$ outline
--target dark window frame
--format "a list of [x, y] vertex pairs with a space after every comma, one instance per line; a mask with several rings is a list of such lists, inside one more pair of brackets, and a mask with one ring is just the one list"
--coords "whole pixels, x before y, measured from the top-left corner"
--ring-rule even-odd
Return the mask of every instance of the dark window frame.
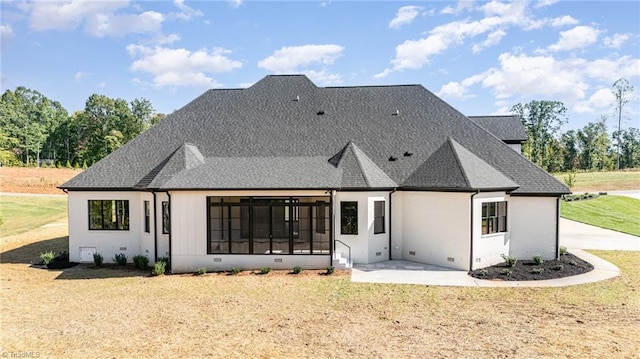
[[145, 199], [143, 208], [144, 214], [144, 232], [146, 233], [150, 233], [150, 201], [146, 200]]
[[358, 201], [341, 201], [340, 206], [340, 231], [341, 235], [358, 235]]
[[482, 202], [481, 219], [481, 235], [489, 235], [502, 233], [506, 233], [508, 230], [507, 222], [508, 208], [507, 201], [498, 201], [494, 202]]
[[326, 206], [326, 202], [324, 201], [317, 201], [315, 202], [319, 205], [315, 207], [316, 211], [315, 222], [315, 233], [321, 234], [325, 234], [326, 232], [326, 214], [325, 216], [324, 206]]
[[161, 202], [162, 210], [162, 234], [169, 234], [170, 232], [170, 225], [171, 227], [170, 218], [170, 206], [169, 201], [163, 201]]
[[[129, 200], [94, 200], [90, 199], [88, 202], [88, 229], [91, 231], [102, 231], [106, 230], [119, 231], [130, 231], [130, 213]], [[92, 204], [99, 204], [99, 213], [92, 213], [94, 209], [98, 209]], [[109, 221], [104, 220], [109, 216], [113, 219]], [[99, 221], [95, 221], [96, 217], [99, 217]], [[106, 213], [106, 211], [110, 211], [112, 213]], [[109, 204], [109, 206], [104, 205]]]
[[374, 234], [385, 234], [385, 213], [386, 211], [385, 206], [386, 204], [384, 200], [380, 201], [374, 201]]

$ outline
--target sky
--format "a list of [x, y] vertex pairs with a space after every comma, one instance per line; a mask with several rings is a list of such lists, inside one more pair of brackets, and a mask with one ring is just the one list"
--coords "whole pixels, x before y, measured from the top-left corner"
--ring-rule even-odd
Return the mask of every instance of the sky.
[[141, 97], [150, 100], [157, 112], [171, 114], [210, 88], [246, 88], [269, 74], [305, 74], [318, 86], [350, 86], [420, 84], [466, 115], [487, 115], [508, 114], [513, 105], [534, 100], [562, 101], [567, 108], [568, 122], [562, 130], [579, 129], [606, 116], [610, 132], [618, 126], [611, 85], [620, 78], [626, 79], [636, 88], [625, 108], [623, 127], [640, 127], [640, 1], [419, 1], [183, 1], [1, 1], [0, 33], [1, 44], [0, 83], [2, 92], [25, 86], [61, 103], [70, 113], [83, 109], [88, 96], [95, 93], [129, 101]]

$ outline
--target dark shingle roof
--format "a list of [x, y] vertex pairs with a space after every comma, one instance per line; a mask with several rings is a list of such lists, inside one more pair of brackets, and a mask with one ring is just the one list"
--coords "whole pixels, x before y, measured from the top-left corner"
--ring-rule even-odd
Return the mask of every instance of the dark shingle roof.
[[[441, 166], [443, 178], [456, 177], [455, 172], [461, 170], [468, 176], [466, 186], [470, 188], [480, 185], [487, 188], [507, 187], [505, 178], [516, 184], [515, 194], [553, 194], [568, 193], [568, 189], [560, 182], [505, 145], [501, 141], [420, 85], [394, 86], [336, 87], [319, 88], [302, 75], [273, 75], [264, 78], [246, 90], [209, 90], [136, 138], [63, 185], [66, 189], [122, 189], [141, 188], [158, 189], [207, 188], [215, 189], [234, 188], [377, 188], [402, 186], [406, 183], [424, 188], [436, 188], [435, 179], [418, 175], [417, 170], [435, 154], [450, 137], [448, 153], [462, 159], [460, 166]], [[472, 170], [484, 163], [493, 175], [481, 180]], [[402, 156], [409, 151], [413, 156]]]
[[524, 127], [518, 115], [502, 115], [500, 116], [469, 116], [470, 119], [506, 143], [524, 143], [527, 139], [527, 135]]

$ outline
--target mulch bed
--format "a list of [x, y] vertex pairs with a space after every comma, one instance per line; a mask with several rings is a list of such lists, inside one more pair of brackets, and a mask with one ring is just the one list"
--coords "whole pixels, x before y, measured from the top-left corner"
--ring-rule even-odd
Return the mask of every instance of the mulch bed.
[[493, 280], [518, 281], [547, 280], [567, 277], [585, 273], [594, 269], [593, 265], [567, 252], [557, 260], [547, 260], [539, 265], [532, 260], [518, 260], [515, 266], [509, 267], [504, 263], [485, 268], [472, 271], [469, 274], [473, 277], [480, 279]]

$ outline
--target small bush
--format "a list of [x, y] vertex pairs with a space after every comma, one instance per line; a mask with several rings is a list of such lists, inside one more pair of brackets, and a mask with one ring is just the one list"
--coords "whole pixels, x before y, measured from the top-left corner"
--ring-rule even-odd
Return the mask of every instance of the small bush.
[[335, 270], [336, 269], [332, 266], [330, 266], [326, 268], [326, 274], [329, 275], [333, 274]]
[[45, 252], [40, 254], [40, 258], [45, 265], [48, 264], [54, 260], [55, 256], [55, 255], [53, 251], [48, 251], [50, 252]]
[[557, 271], [564, 269], [564, 265], [562, 264], [558, 264], [554, 266], [553, 269]]
[[58, 261], [63, 262], [69, 262], [69, 253], [66, 251], [61, 251], [58, 256], [57, 259]]
[[559, 252], [560, 256], [562, 256], [566, 255], [568, 251], [567, 248], [568, 247], [562, 246], [559, 247]]
[[573, 266], [576, 266], [577, 264], [578, 263], [574, 260], [571, 260], [567, 263]]
[[168, 266], [170, 263], [170, 261], [169, 257], [160, 257], [156, 260], [159, 262], [163, 262]]
[[141, 255], [137, 255], [133, 257], [133, 262], [136, 268], [143, 270], [146, 270], [149, 266], [149, 259], [147, 256]]
[[478, 275], [482, 277], [484, 277], [488, 276], [489, 273], [488, 270], [484, 269], [482, 269], [478, 271]]
[[163, 275], [165, 274], [166, 266], [167, 263], [163, 261], [157, 261], [154, 265], [154, 267], [152, 271], [152, 275], [157, 276]]
[[93, 257], [94, 265], [97, 266], [102, 266], [104, 259], [102, 255], [98, 253], [93, 253]]
[[512, 270], [508, 269], [503, 269], [501, 272], [501, 274], [506, 276], [509, 277], [513, 274]]
[[121, 266], [125, 266], [127, 262], [127, 258], [126, 254], [122, 253], [119, 253], [114, 256], [113, 260], [117, 265]]
[[543, 272], [544, 272], [544, 268], [534, 268], [530, 271], [532, 272], [530, 273], [539, 274]]
[[262, 267], [260, 271], [260, 274], [268, 274], [271, 270], [271, 268], [267, 266], [263, 267]]
[[507, 266], [509, 267], [513, 267], [516, 265], [517, 261], [517, 260], [515, 257], [502, 254], [502, 258], [504, 259]]
[[207, 271], [206, 267], [199, 267], [199, 269], [198, 267], [194, 273], [196, 275], [202, 275], [206, 274]]
[[231, 268], [230, 273], [230, 274], [235, 275], [239, 274], [242, 271], [240, 267], [235, 266]]
[[298, 274], [302, 272], [303, 270], [304, 269], [300, 266], [295, 266], [292, 271], [293, 274]]
[[544, 263], [544, 261], [542, 255], [535, 255], [534, 257], [533, 255], [533, 260], [536, 265], [540, 265]]

